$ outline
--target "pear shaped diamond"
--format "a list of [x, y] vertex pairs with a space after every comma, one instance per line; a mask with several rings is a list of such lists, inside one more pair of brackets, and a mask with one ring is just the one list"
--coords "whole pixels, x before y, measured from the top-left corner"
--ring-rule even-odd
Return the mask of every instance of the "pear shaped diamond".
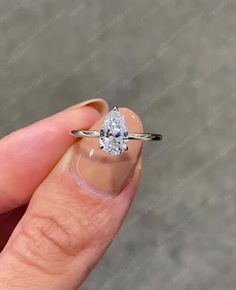
[[124, 151], [128, 150], [128, 138], [127, 140], [128, 133], [126, 123], [124, 118], [119, 112], [117, 107], [115, 107], [108, 115], [105, 120], [102, 128], [100, 132], [101, 137], [100, 138], [100, 143], [101, 149], [105, 151], [111, 155], [119, 155], [123, 153]]

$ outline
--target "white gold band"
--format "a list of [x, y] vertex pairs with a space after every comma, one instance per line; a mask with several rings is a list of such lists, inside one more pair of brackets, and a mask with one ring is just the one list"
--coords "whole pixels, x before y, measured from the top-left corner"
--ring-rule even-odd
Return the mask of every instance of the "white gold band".
[[[123, 139], [132, 140], [151, 141], [158, 141], [162, 140], [162, 136], [161, 134], [143, 133], [130, 133]], [[96, 138], [100, 138], [104, 136], [105, 135], [101, 134], [101, 131], [89, 130], [74, 130], [70, 133], [75, 137], [79, 137]]]

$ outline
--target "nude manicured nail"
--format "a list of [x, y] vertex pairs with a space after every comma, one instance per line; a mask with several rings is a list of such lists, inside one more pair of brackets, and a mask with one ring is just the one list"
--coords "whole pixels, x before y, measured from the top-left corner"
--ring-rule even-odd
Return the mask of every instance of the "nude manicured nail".
[[109, 108], [109, 107], [106, 101], [100, 98], [96, 98], [98, 99], [93, 99], [85, 101], [79, 104], [77, 104], [65, 110], [76, 110], [81, 107], [88, 106], [90, 106], [94, 108], [103, 116], [108, 112]]
[[[74, 177], [80, 186], [83, 187], [92, 192], [104, 194], [115, 195], [119, 194], [129, 183], [132, 177], [137, 164], [139, 160], [142, 148], [142, 141], [129, 141], [129, 149], [120, 155], [116, 156], [109, 155], [108, 153], [100, 149], [99, 138], [83, 138], [78, 144], [73, 157], [71, 168]], [[120, 108], [119, 111], [124, 117], [129, 132], [143, 132], [143, 128], [142, 123], [137, 115], [128, 109]], [[99, 130], [102, 128], [105, 117], [102, 117], [90, 130]]]

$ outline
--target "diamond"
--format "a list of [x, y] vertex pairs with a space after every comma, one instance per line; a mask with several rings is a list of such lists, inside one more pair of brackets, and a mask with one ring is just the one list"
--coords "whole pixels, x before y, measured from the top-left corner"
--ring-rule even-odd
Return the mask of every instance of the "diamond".
[[127, 140], [128, 133], [126, 123], [124, 118], [119, 112], [117, 107], [115, 107], [108, 115], [105, 120], [103, 124], [103, 126], [100, 132], [101, 132], [100, 143], [100, 148], [105, 151], [111, 155], [119, 155], [123, 153], [124, 151], [128, 150], [128, 138]]

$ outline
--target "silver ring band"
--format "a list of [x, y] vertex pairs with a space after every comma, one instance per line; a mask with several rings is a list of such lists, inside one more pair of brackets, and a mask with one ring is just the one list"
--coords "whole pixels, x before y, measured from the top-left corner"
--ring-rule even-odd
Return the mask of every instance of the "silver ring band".
[[[123, 139], [131, 140], [150, 141], [158, 141], [162, 140], [162, 136], [161, 134], [143, 133], [130, 133]], [[70, 133], [75, 137], [81, 137], [96, 138], [100, 138], [104, 136], [104, 135], [101, 134], [101, 131], [89, 130], [74, 130]]]
[[74, 137], [79, 137], [100, 138], [100, 149], [101, 149], [109, 154], [114, 156], [116, 155], [120, 155], [126, 151], [128, 151], [128, 140], [153, 141], [158, 141], [162, 140], [162, 134], [142, 133], [136, 133], [132, 132], [132, 133], [128, 132], [127, 126], [124, 117], [120, 113], [118, 107], [114, 107], [111, 112], [110, 111], [103, 123], [101, 130], [72, 130], [71, 133]]

